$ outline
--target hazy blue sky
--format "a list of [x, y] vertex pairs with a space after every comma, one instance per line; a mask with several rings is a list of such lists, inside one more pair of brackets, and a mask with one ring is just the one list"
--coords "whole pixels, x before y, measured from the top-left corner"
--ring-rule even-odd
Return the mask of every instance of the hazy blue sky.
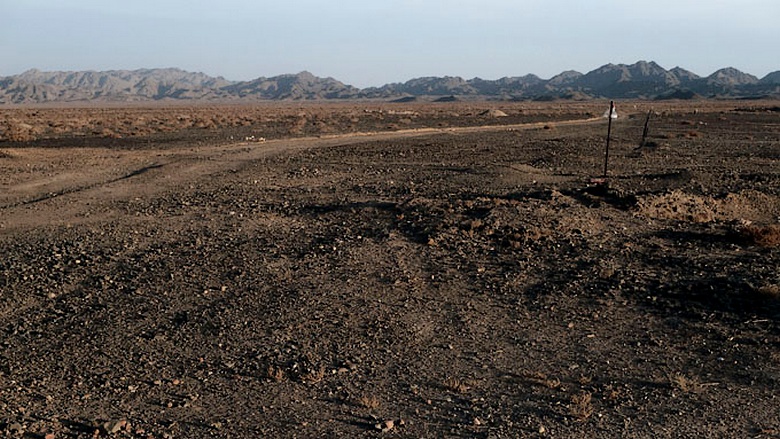
[[213, 0], [0, 0], [0, 76], [16, 74], [33, 67], [43, 70], [96, 70], [177, 67], [234, 80], [245, 80], [307, 70], [320, 77], [330, 76], [358, 87], [377, 86], [423, 76], [457, 76], [490, 79], [534, 73], [546, 79], [569, 68], [585, 73], [609, 62], [620, 63], [654, 60], [667, 69], [678, 65], [704, 76], [729, 65], [760, 77], [780, 69], [780, 0], [472, 0]]

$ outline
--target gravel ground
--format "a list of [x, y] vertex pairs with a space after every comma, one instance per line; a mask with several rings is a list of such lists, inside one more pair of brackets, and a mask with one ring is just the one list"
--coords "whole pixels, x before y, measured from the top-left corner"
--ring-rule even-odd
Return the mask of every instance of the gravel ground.
[[[587, 120], [600, 112], [599, 104], [503, 104], [506, 119], [481, 114], [493, 104], [423, 105], [369, 109], [367, 105], [176, 109], [71, 109], [61, 114], [86, 120], [105, 114], [104, 131], [77, 135], [35, 127], [56, 125], [57, 109], [17, 109], [0, 111], [7, 135], [12, 119], [17, 138], [0, 142], [0, 436], [37, 438], [492, 437], [780, 437], [780, 114], [761, 102], [656, 103], [646, 147], [637, 148], [649, 104], [618, 104], [607, 186], [590, 183], [602, 171], [606, 120]], [[182, 122], [168, 131], [131, 133], [122, 116]], [[206, 113], [214, 126], [187, 126], [183, 122]], [[245, 114], [246, 126], [232, 123]]]

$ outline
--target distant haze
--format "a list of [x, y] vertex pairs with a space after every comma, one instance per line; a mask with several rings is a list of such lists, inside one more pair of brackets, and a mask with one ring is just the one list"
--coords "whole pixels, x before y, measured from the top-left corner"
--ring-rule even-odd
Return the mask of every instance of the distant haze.
[[200, 1], [196, 0], [135, 0], [129, 3], [113, 0], [0, 0], [0, 76], [16, 75], [33, 67], [44, 71], [133, 69], [171, 66], [237, 81], [308, 70], [362, 88], [429, 76], [454, 76], [490, 79], [534, 73], [546, 79], [568, 69], [586, 72], [606, 63], [630, 63], [640, 59], [651, 59], [666, 67], [684, 66], [702, 77], [728, 65], [761, 78], [780, 67], [779, 0], [713, 0], [707, 1], [657, 0], [650, 2], [599, 0], [587, 2], [556, 0], [429, 0], [357, 1], [293, 0], [272, 2], [249, 0]]

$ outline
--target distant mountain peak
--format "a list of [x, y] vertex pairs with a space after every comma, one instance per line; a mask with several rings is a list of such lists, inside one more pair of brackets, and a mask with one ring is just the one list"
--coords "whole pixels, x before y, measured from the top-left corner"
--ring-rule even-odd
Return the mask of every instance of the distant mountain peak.
[[711, 83], [728, 86], [757, 84], [759, 80], [757, 77], [743, 72], [733, 67], [727, 67], [716, 71], [707, 78]]
[[780, 71], [776, 71], [768, 74], [763, 78], [760, 81], [760, 83], [765, 84], [780, 84]]
[[700, 79], [700, 76], [690, 71], [680, 67], [676, 66], [670, 70], [670, 73], [674, 74], [677, 78], [684, 82], [687, 81], [697, 80]]

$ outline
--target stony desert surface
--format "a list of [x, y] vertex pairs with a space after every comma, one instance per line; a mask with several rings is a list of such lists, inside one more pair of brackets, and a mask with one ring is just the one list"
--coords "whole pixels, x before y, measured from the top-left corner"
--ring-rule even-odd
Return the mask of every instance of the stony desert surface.
[[[780, 105], [775, 101], [617, 102], [619, 118], [613, 121], [607, 185], [592, 182], [602, 176], [607, 125], [605, 101], [529, 103], [487, 102], [210, 105], [0, 107], [0, 404], [0, 437], [53, 438], [461, 437], [465, 438], [780, 437]], [[647, 112], [651, 115], [646, 143], [640, 147]]]

